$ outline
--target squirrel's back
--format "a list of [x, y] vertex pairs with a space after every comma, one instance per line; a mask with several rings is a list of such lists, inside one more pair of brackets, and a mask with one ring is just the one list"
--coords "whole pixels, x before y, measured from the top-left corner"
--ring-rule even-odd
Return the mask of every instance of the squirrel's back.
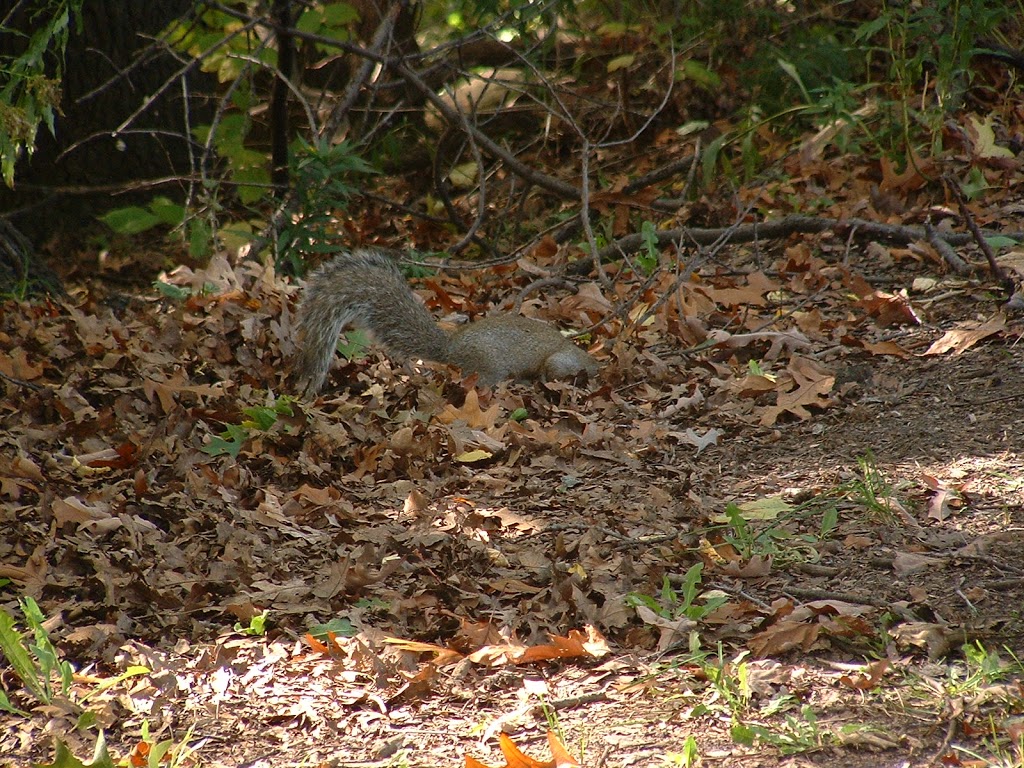
[[294, 365], [298, 385], [307, 396], [315, 395], [325, 382], [339, 334], [345, 326], [353, 325], [367, 329], [392, 353], [404, 358], [427, 359], [456, 365], [466, 373], [477, 372], [480, 384], [492, 385], [504, 379], [565, 378], [583, 372], [593, 376], [598, 368], [593, 358], [544, 322], [514, 315], [498, 315], [470, 323], [449, 335], [440, 328], [425, 307], [419, 303], [398, 268], [395, 258], [385, 250], [368, 248], [345, 253], [324, 264], [309, 277], [299, 311], [299, 351]]

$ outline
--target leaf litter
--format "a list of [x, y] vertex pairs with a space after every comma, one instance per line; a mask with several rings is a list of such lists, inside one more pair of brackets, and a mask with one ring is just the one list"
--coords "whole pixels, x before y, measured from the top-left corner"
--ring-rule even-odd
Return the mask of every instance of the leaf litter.
[[[51, 633], [80, 671], [73, 683], [118, 754], [139, 753], [142, 723], [163, 738], [193, 733], [191, 745], [211, 766], [285, 755], [284, 762], [408, 760], [412, 764], [452, 764], [477, 754], [484, 763], [569, 764], [546, 735], [552, 717], [563, 731], [558, 750], [591, 741], [623, 763], [654, 763], [697, 733], [701, 754], [730, 763], [768, 752], [773, 766], [799, 744], [831, 765], [855, 765], [858, 750], [886, 750], [919, 762], [959, 759], [934, 733], [951, 728], [969, 744], [991, 735], [1011, 737], [1021, 703], [1020, 677], [988, 681], [941, 712], [925, 715], [969, 664], [953, 660], [964, 646], [1022, 658], [1022, 439], [1020, 321], [949, 281], [936, 257], [915, 249], [852, 248], [825, 235], [764, 252], [737, 246], [726, 269], [706, 264], [681, 284], [669, 269], [650, 278], [607, 265], [613, 288], [587, 284], [574, 298], [528, 302], [525, 312], [593, 332], [602, 373], [589, 391], [561, 383], [476, 390], [445, 370], [392, 363], [379, 355], [336, 364], [326, 397], [275, 408], [287, 392], [297, 289], [265, 266], [218, 257], [204, 270], [178, 269], [163, 279], [186, 292], [181, 300], [145, 294], [114, 310], [87, 296], [74, 307], [5, 304], [0, 322], [0, 367], [7, 396], [0, 406], [0, 572], [56, 620]], [[0, 752], [40, 761], [53, 755], [43, 732], [60, 733], [78, 755], [91, 754], [96, 735], [72, 728], [80, 711], [49, 705], [27, 720], [6, 715]], [[478, 284], [437, 276], [417, 286], [435, 313], [471, 308]], [[883, 166], [887, 194], [909, 195], [919, 182]], [[834, 191], [842, 175], [853, 200], [862, 181], [832, 166], [816, 170]], [[557, 251], [540, 249], [520, 263], [545, 273]], [[271, 623], [265, 638], [243, 632], [265, 610]], [[98, 684], [140, 665], [149, 672], [104, 688]], [[10, 673], [0, 673], [6, 691], [28, 707]], [[695, 595], [682, 574], [703, 564]], [[917, 708], [893, 705], [909, 692]], [[627, 299], [635, 312], [609, 314]]]

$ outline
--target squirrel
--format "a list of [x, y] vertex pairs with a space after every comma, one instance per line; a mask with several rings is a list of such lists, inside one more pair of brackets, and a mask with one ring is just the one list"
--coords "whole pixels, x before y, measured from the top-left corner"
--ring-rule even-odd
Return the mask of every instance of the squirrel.
[[570, 378], [580, 373], [595, 375], [598, 369], [596, 360], [552, 326], [538, 320], [515, 315], [499, 315], [472, 322], [449, 333], [442, 329], [423, 305], [419, 303], [391, 255], [383, 249], [365, 248], [339, 254], [316, 270], [308, 280], [299, 309], [299, 348], [294, 367], [296, 382], [306, 397], [314, 397], [324, 385], [340, 332], [349, 324], [369, 330], [389, 352], [403, 358], [425, 359], [457, 366], [465, 374], [476, 373], [480, 385], [491, 386], [502, 380]]

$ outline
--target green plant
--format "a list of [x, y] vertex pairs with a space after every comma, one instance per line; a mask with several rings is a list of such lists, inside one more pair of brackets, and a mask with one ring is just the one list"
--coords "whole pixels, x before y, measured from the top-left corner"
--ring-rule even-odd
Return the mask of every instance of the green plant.
[[[55, 646], [51, 641], [43, 624], [45, 619], [36, 603], [30, 596], [19, 600], [19, 606], [32, 633], [32, 640], [23, 637], [16, 629], [14, 618], [6, 610], [0, 610], [0, 648], [15, 674], [29, 693], [40, 703], [46, 705], [52, 704], [56, 693], [54, 686], [55, 678], [59, 685], [59, 693], [66, 697], [72, 681], [72, 668], [68, 662], [60, 660]], [[24, 716], [29, 714], [12, 705], [6, 693], [0, 690], [0, 710]]]
[[[268, 151], [252, 140], [254, 108], [259, 105], [260, 91], [255, 76], [262, 70], [275, 70], [279, 51], [250, 24], [241, 24], [232, 14], [204, 6], [198, 14], [187, 14], [171, 23], [162, 34], [163, 41], [181, 54], [195, 58], [203, 72], [215, 73], [225, 88], [222, 107], [213, 123], [193, 127], [193, 138], [205, 148], [199, 164], [203, 175], [202, 206], [192, 200], [184, 207], [156, 197], [149, 205], [119, 208], [105, 215], [102, 220], [121, 234], [135, 234], [166, 224], [182, 234], [194, 259], [207, 255], [215, 244], [231, 248], [252, 240], [253, 224], [236, 220], [222, 227], [217, 222], [224, 205], [222, 189], [231, 189], [233, 198], [246, 207], [270, 202], [273, 192]], [[330, 224], [352, 189], [343, 182], [343, 176], [373, 170], [344, 143], [336, 145], [324, 140], [312, 145], [299, 138], [290, 149], [291, 170], [295, 181], [295, 214], [289, 217], [280, 239], [280, 257], [295, 275], [303, 272], [301, 253], [332, 249]], [[351, 37], [350, 28], [359, 18], [351, 4], [335, 2], [308, 4], [295, 20], [295, 27], [303, 32], [346, 42]], [[336, 55], [337, 48], [318, 41], [311, 49], [327, 55]], [[315, 118], [306, 104], [307, 128], [313, 131]], [[218, 176], [210, 174], [212, 156], [218, 160]]]
[[336, 346], [337, 351], [347, 360], [351, 361], [361, 359], [365, 357], [371, 345], [371, 340], [370, 335], [367, 331], [357, 328], [349, 328], [340, 336]]
[[0, 91], [0, 171], [7, 186], [13, 187], [16, 162], [22, 154], [33, 155], [38, 125], [44, 122], [51, 134], [55, 134], [55, 116], [59, 113], [66, 46], [73, 22], [80, 33], [82, 0], [48, 0], [42, 3], [35, 3], [25, 13], [29, 15], [35, 31], [28, 35], [12, 26], [4, 26], [4, 34], [26, 36], [25, 46], [7, 46], [6, 50], [24, 48], [17, 56], [8, 55], [0, 56], [0, 69], [5, 81]]
[[929, 3], [911, 4], [884, 2], [878, 15], [856, 28], [853, 41], [865, 44], [882, 37], [871, 52], [886, 59], [889, 78], [894, 87], [899, 109], [904, 147], [912, 147], [914, 131], [922, 127], [935, 145], [940, 143], [943, 121], [949, 110], [958, 106], [970, 76], [970, 60], [979, 50], [980, 41], [991, 37], [998, 27], [1014, 13], [1011, 3], [993, 3], [986, 0], [938, 0]]
[[[796, 519], [817, 514], [817, 505], [805, 505], [795, 508], [778, 498], [761, 499], [759, 504], [740, 506], [728, 504], [724, 514], [728, 524], [722, 538], [735, 549], [741, 560], [748, 560], [754, 557], [770, 558], [777, 564], [814, 561], [818, 559], [817, 543], [829, 535], [837, 523], [838, 513], [834, 505], [825, 506], [821, 513], [821, 520], [817, 533], [794, 533], [789, 526]], [[760, 516], [761, 525], [756, 527], [752, 519], [755, 514]], [[764, 519], [777, 518], [774, 522], [763, 524]]]
[[869, 451], [866, 455], [857, 459], [859, 477], [840, 486], [837, 492], [865, 508], [872, 515], [887, 524], [892, 524], [895, 519], [894, 510], [899, 509], [900, 505], [894, 494], [893, 489], [888, 483], [878, 468], [874, 455]]
[[104, 736], [101, 731], [98, 736], [92, 759], [89, 763], [84, 763], [76, 757], [62, 739], [56, 739], [54, 759], [52, 763], [46, 764], [35, 764], [35, 768], [87, 768], [115, 768], [116, 764], [107, 750]]
[[280, 259], [294, 272], [300, 274], [303, 270], [303, 255], [309, 253], [328, 253], [337, 249], [333, 235], [336, 230], [335, 219], [337, 211], [346, 209], [349, 198], [357, 190], [351, 181], [356, 175], [376, 173], [375, 168], [357, 155], [354, 146], [347, 142], [333, 144], [325, 139], [310, 143], [300, 139], [293, 148], [291, 155], [291, 170], [294, 186], [296, 216], [280, 231]]
[[637, 592], [627, 594], [626, 601], [630, 607], [644, 606], [660, 616], [673, 620], [685, 617], [696, 622], [703, 619], [726, 602], [728, 598], [721, 595], [710, 596], [704, 603], [697, 603], [703, 568], [703, 563], [697, 563], [688, 569], [682, 580], [681, 588], [678, 590], [673, 587], [668, 575], [664, 575], [661, 591], [657, 597]]
[[668, 752], [661, 758], [663, 765], [673, 768], [690, 768], [697, 765], [700, 760], [699, 751], [694, 737], [691, 733], [684, 741], [681, 752]]
[[156, 291], [165, 298], [178, 302], [182, 302], [194, 295], [208, 295], [213, 294], [217, 290], [215, 285], [211, 283], [205, 283], [201, 289], [197, 290], [187, 287], [179, 286], [157, 280], [153, 285]]
[[738, 743], [751, 746], [758, 742], [775, 747], [784, 755], [796, 754], [820, 748], [830, 739], [830, 734], [822, 733], [818, 726], [816, 714], [810, 705], [805, 705], [801, 708], [799, 717], [787, 714], [783, 726], [774, 728], [758, 724], [734, 723], [731, 729], [732, 738]]
[[251, 617], [245, 626], [240, 622], [236, 622], [233, 628], [237, 632], [248, 635], [257, 636], [261, 636], [265, 634], [267, 621], [269, 614], [268, 609], [261, 612]]
[[291, 405], [294, 399], [289, 396], [282, 396], [267, 406], [244, 408], [243, 413], [248, 417], [237, 424], [228, 424], [219, 436], [213, 437], [201, 450], [211, 456], [229, 455], [236, 459], [244, 444], [249, 440], [253, 430], [264, 432], [270, 429], [282, 415], [292, 416], [293, 412]]
[[951, 664], [948, 669], [948, 680], [946, 687], [950, 696], [957, 696], [976, 692], [981, 688], [1001, 682], [1024, 672], [1024, 668], [1014, 655], [1014, 663], [1005, 663], [999, 654], [988, 649], [978, 640], [971, 644], [965, 644], [962, 648], [964, 659], [963, 664]]
[[716, 656], [713, 661], [706, 661], [700, 666], [707, 679], [712, 686], [717, 699], [725, 704], [732, 718], [734, 725], [741, 722], [751, 703], [752, 693], [749, 683], [749, 666], [744, 660], [750, 651], [741, 651], [734, 659], [726, 661], [722, 644], [719, 642]]
[[144, 720], [142, 724], [140, 741], [135, 747], [128, 761], [131, 766], [146, 766], [146, 768], [179, 768], [189, 763], [191, 758], [195, 751], [189, 744], [192, 739], [194, 727], [190, 727], [181, 740], [167, 739], [158, 742], [149, 734], [149, 720]]
[[657, 244], [657, 226], [649, 220], [644, 220], [641, 226], [641, 235], [643, 242], [643, 247], [634, 257], [635, 261], [646, 276], [652, 274], [658, 265], [660, 257], [660, 249]]

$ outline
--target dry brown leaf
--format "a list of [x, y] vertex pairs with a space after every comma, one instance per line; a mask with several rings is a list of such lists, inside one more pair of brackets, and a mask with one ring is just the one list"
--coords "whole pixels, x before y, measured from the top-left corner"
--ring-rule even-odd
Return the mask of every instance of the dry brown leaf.
[[811, 651], [818, 639], [822, 628], [819, 624], [791, 621], [779, 621], [767, 629], [751, 637], [748, 642], [748, 646], [756, 657], [762, 658], [779, 655], [795, 648], [799, 648], [805, 652]]
[[826, 409], [830, 402], [827, 396], [833, 389], [835, 382], [835, 376], [825, 368], [806, 358], [794, 356], [787, 368], [788, 377], [780, 377], [777, 383], [778, 395], [776, 405], [766, 408], [759, 422], [764, 426], [772, 426], [782, 414], [788, 412], [803, 420], [809, 419], [811, 414], [808, 408]]
[[942, 337], [934, 342], [924, 354], [929, 355], [939, 355], [951, 351], [956, 355], [960, 355], [981, 341], [1006, 329], [1006, 316], [1000, 313], [987, 321], [980, 323], [971, 322], [961, 324], [956, 328], [946, 332]]
[[718, 565], [718, 570], [726, 574], [735, 578], [746, 579], [763, 578], [771, 573], [772, 560], [771, 556], [754, 555], [745, 563], [741, 564], [735, 560]]
[[911, 353], [904, 349], [894, 342], [886, 341], [874, 343], [860, 341], [859, 346], [873, 355], [886, 355], [895, 356], [904, 359], [909, 358]]
[[895, 191], [909, 192], [922, 188], [934, 175], [935, 161], [931, 158], [922, 158], [910, 149], [909, 157], [905, 158], [903, 173], [896, 172], [894, 161], [884, 156], [879, 159], [883, 177], [880, 187], [883, 191]]
[[473, 429], [493, 429], [500, 412], [500, 406], [498, 402], [494, 402], [490, 408], [484, 410], [480, 407], [478, 391], [474, 388], [467, 391], [465, 401], [460, 409], [448, 403], [435, 417], [438, 422], [444, 424], [452, 424], [456, 422], [461, 422]]
[[696, 622], [685, 617], [669, 618], [661, 615], [644, 605], [636, 605], [635, 609], [638, 617], [646, 624], [655, 627], [659, 630], [659, 638], [657, 648], [659, 652], [665, 651], [674, 645], [682, 643], [697, 626]]
[[13, 378], [25, 381], [32, 381], [41, 377], [46, 367], [42, 363], [35, 365], [29, 362], [25, 349], [17, 347], [8, 354], [0, 354], [0, 373]]

